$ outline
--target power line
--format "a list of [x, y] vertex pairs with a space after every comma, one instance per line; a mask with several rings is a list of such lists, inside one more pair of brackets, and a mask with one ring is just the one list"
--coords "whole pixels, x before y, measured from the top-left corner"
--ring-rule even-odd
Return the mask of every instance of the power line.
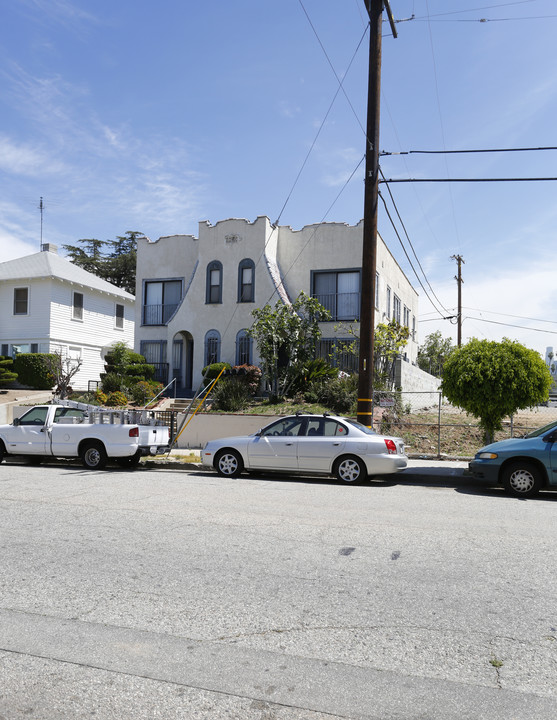
[[[536, 328], [498, 321], [485, 319], [485, 318], [470, 316], [465, 316], [462, 320], [470, 320], [478, 322], [481, 322], [520, 329], [548, 334], [557, 334], [557, 330], [552, 330]], [[418, 319], [421, 324], [428, 322], [436, 321], [438, 322], [440, 318], [430, 318], [426, 319]], [[443, 317], [442, 320], [451, 320], [451, 317]]]
[[502, 322], [500, 321], [490, 320], [483, 318], [479, 318], [471, 316], [467, 316], [462, 320], [468, 320], [466, 319], [482, 322], [521, 329], [537, 332], [546, 333], [557, 333], [557, 331], [535, 328], [507, 323]]
[[557, 325], [557, 321], [553, 321], [544, 319], [536, 318], [505, 313], [501, 313], [493, 311], [487, 310], [477, 309], [479, 308], [464, 307], [464, 309], [471, 310], [482, 313], [483, 312], [502, 316], [503, 317], [511, 317], [538, 322], [553, 324]]
[[390, 183], [421, 183], [434, 182], [442, 183], [489, 182], [533, 182], [556, 181], [557, 177], [541, 177], [527, 178], [524, 177], [520, 178], [404, 178], [379, 180], [379, 182]]
[[[441, 136], [443, 148], [446, 148], [445, 136], [441, 106], [438, 80], [435, 54], [432, 29], [430, 24], [428, 22], [428, 33], [430, 42], [431, 54], [433, 62], [433, 69], [437, 107], [441, 131]], [[452, 187], [449, 185], [449, 194], [451, 209], [451, 215], [455, 232], [455, 236], [458, 244], [460, 245], [460, 241], [459, 230], [456, 218], [455, 206]], [[447, 160], [445, 157], [445, 169], [448, 177], [449, 169]], [[426, 5], [429, 17], [429, 2], [426, 0]]]
[[443, 313], [439, 310], [437, 308], [435, 304], [429, 295], [420, 278], [405, 248], [399, 233], [396, 227], [393, 219], [387, 207], [386, 202], [381, 193], [379, 193], [379, 197], [382, 201], [384, 205], [386, 214], [389, 219], [408, 261], [416, 277], [426, 296], [431, 303], [436, 309], [440, 316], [443, 317]]
[[[426, 282], [436, 300], [441, 308], [447, 313], [449, 312], [438, 298], [433, 289], [427, 277], [415, 250], [408, 233], [405, 225], [402, 219], [389, 186], [387, 182], [386, 186], [391, 200], [410, 246]], [[383, 170], [379, 168], [382, 177], [384, 178]]]
[[479, 11], [503, 7], [525, 4], [537, 1], [535, 0], [514, 0], [513, 2], [509, 2], [471, 8], [464, 10], [457, 10], [440, 13], [436, 13], [433, 15], [429, 14], [422, 16], [413, 17], [412, 19], [419, 20], [429, 20], [433, 18]]
[[[308, 151], [291, 188], [276, 220], [274, 225], [278, 225], [281, 217], [289, 201], [319, 137], [340, 91], [343, 90], [343, 80], [340, 80], [333, 67], [338, 83], [338, 87]], [[367, 32], [367, 27], [363, 33], [359, 41], [344, 75], [344, 80], [350, 70], [364, 38]], [[332, 67], [331, 63], [320, 39], [309, 17], [301, 0], [299, 0], [301, 6], [317, 38], [319, 43], [323, 50]]]
[[380, 151], [380, 156], [392, 156], [418, 154], [454, 154], [489, 153], [518, 152], [551, 151], [557, 150], [557, 146], [549, 146], [547, 147], [508, 148], [484, 149], [438, 150], [414, 150], [394, 152], [384, 151]]

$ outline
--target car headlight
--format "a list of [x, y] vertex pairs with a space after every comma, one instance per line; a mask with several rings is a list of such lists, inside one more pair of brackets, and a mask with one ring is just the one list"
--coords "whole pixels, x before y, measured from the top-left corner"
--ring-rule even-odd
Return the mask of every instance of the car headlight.
[[478, 454], [478, 459], [495, 459], [499, 456], [495, 453], [489, 452], [483, 452]]

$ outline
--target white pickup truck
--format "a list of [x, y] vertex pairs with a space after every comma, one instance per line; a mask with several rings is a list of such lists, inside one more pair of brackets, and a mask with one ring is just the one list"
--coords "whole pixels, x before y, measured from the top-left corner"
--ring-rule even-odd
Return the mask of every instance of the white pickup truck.
[[[79, 457], [87, 469], [102, 469], [110, 458], [121, 464], [132, 466], [138, 463], [142, 456], [162, 454], [169, 450], [169, 428], [150, 417], [148, 412], [136, 413], [137, 417], [124, 411], [88, 410], [75, 403], [76, 407], [55, 404], [35, 406], [8, 425], [0, 425], [0, 463], [6, 455], [28, 456], [31, 461], [39, 462], [46, 457], [72, 458]], [[130, 419], [137, 420], [131, 424]]]

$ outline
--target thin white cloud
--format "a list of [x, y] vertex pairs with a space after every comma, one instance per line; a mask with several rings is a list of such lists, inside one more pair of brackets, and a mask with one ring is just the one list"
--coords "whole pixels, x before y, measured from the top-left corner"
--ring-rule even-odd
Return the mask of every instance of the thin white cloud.
[[91, 13], [84, 10], [75, 3], [65, 0], [19, 0], [21, 5], [28, 8], [31, 12], [28, 17], [38, 23], [56, 23], [68, 27], [82, 26], [84, 24], [99, 24], [99, 18]]
[[328, 187], [340, 187], [346, 183], [354, 171], [355, 168], [362, 159], [362, 152], [353, 148], [339, 148], [325, 154], [321, 153], [321, 161], [326, 166], [332, 166], [332, 169], [325, 171], [322, 177], [322, 183]]
[[301, 110], [300, 106], [294, 105], [288, 101], [284, 100], [279, 103], [279, 111], [282, 116], [290, 119], [295, 117], [300, 114]]
[[57, 160], [45, 149], [35, 146], [26, 144], [18, 143], [5, 136], [0, 136], [0, 169], [4, 172], [19, 175], [34, 177], [57, 174], [66, 170], [66, 166], [61, 162]]

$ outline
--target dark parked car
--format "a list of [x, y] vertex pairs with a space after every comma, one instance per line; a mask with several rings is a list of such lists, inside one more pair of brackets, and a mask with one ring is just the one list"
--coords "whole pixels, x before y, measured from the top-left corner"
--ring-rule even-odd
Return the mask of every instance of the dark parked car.
[[557, 489], [557, 421], [536, 430], [521, 438], [513, 438], [493, 443], [481, 449], [469, 465], [469, 469], [474, 477], [486, 480], [503, 485], [508, 492], [516, 497], [526, 498], [535, 496], [541, 489]]

